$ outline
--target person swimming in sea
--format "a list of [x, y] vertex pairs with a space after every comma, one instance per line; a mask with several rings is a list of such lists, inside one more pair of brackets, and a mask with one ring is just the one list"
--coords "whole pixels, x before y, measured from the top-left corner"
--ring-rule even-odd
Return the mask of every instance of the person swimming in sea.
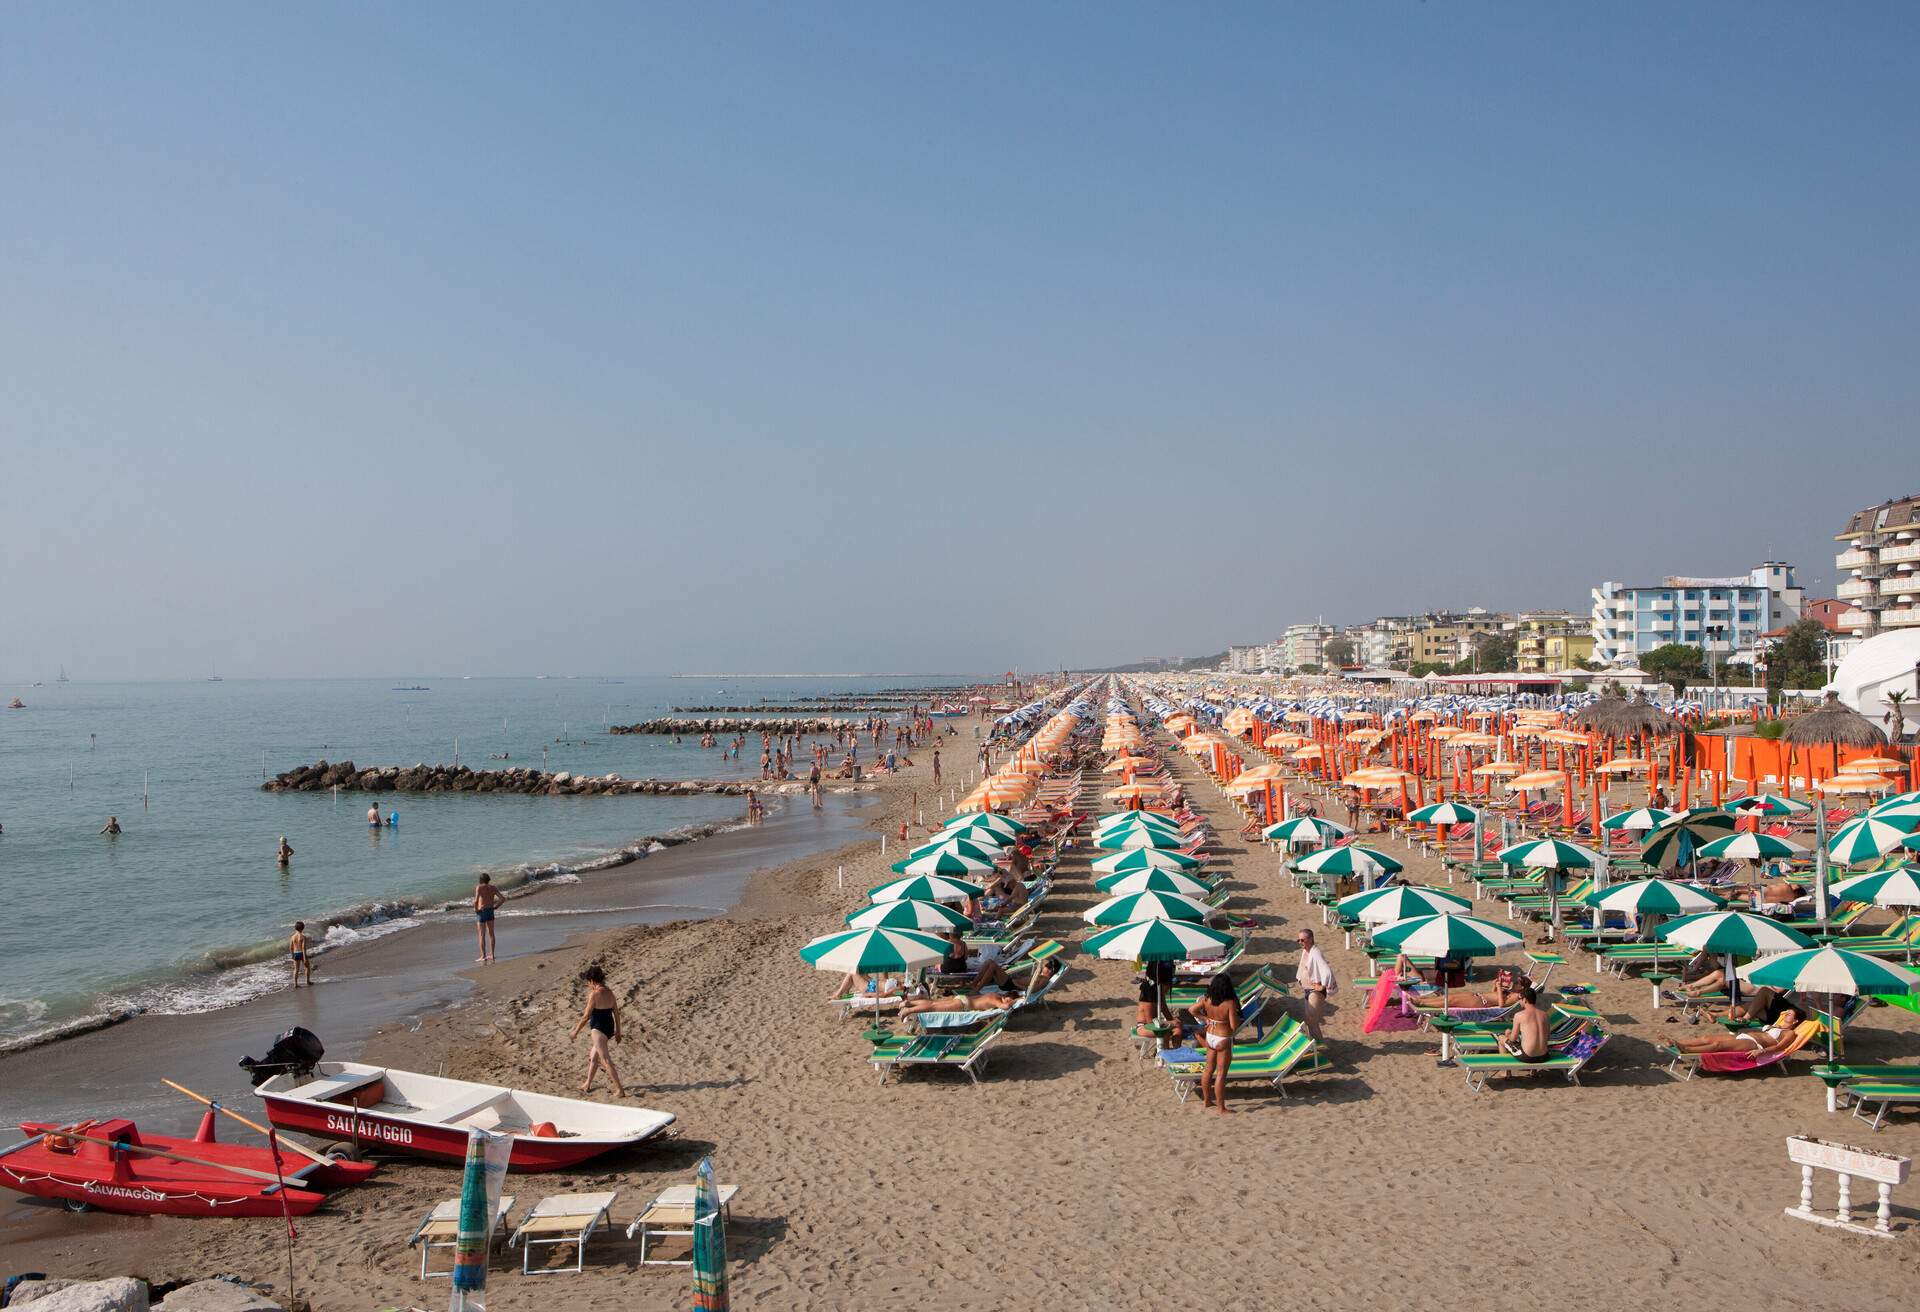
[[103, 835], [118, 836], [123, 832], [116, 816], [110, 815], [107, 824], [98, 832]]

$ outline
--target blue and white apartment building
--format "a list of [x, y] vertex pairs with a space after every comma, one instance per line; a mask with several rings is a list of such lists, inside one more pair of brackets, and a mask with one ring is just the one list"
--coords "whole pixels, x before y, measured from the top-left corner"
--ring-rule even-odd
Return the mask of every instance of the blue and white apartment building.
[[1592, 633], [1595, 640], [1595, 662], [1606, 665], [1635, 665], [1641, 654], [1672, 642], [1693, 645], [1721, 663], [1734, 659], [1749, 659], [1763, 634], [1795, 623], [1801, 616], [1804, 595], [1789, 564], [1768, 561], [1743, 576], [1721, 577], [1670, 576], [1655, 585], [1631, 585], [1609, 581], [1592, 590]]

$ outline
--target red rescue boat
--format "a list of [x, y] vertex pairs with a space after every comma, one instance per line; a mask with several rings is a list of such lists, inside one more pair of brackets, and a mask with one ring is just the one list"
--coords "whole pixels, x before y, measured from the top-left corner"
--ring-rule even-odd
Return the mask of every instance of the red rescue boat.
[[253, 1217], [309, 1214], [325, 1200], [324, 1189], [347, 1186], [365, 1179], [375, 1168], [374, 1164], [341, 1160], [309, 1161], [283, 1147], [278, 1171], [270, 1148], [219, 1142], [213, 1137], [211, 1112], [192, 1139], [140, 1134], [132, 1120], [119, 1118], [62, 1125], [23, 1121], [20, 1129], [30, 1137], [0, 1151], [0, 1185], [28, 1194], [65, 1201], [72, 1210], [96, 1209], [138, 1215]]

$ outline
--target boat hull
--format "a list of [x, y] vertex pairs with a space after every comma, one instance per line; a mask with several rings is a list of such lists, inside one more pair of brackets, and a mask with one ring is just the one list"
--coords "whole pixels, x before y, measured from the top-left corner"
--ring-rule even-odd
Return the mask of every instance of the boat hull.
[[[437, 1126], [373, 1111], [286, 1098], [262, 1091], [261, 1095], [269, 1122], [279, 1129], [295, 1131], [331, 1141], [354, 1143], [374, 1151], [415, 1156], [455, 1163], [465, 1162], [469, 1134], [464, 1128]], [[640, 1139], [545, 1138], [527, 1135], [514, 1135], [507, 1167], [510, 1172], [531, 1173], [564, 1170], [607, 1152], [644, 1141]]]
[[[185, 1162], [93, 1142], [57, 1148], [41, 1132], [52, 1127], [31, 1123], [22, 1124], [30, 1138], [0, 1152], [0, 1185], [30, 1195], [114, 1213], [192, 1217], [260, 1217], [309, 1214], [325, 1201], [325, 1195], [296, 1181], [283, 1188], [272, 1181], [223, 1169], [228, 1166], [271, 1173], [273, 1160], [268, 1150], [223, 1143], [139, 1135], [129, 1121], [109, 1121], [98, 1126], [101, 1136], [200, 1160]], [[352, 1181], [364, 1176], [358, 1170], [346, 1173]]]

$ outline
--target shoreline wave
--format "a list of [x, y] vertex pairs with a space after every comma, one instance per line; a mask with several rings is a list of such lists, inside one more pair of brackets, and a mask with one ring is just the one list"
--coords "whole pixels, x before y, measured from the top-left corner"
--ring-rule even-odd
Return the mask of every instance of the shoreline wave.
[[[95, 996], [91, 1009], [12, 1037], [0, 1037], [0, 1057], [103, 1030], [143, 1015], [188, 1015], [234, 1008], [288, 986], [284, 938], [212, 947], [162, 979], [105, 990]], [[641, 837], [616, 848], [569, 861], [523, 862], [490, 873], [510, 904], [548, 889], [579, 883], [581, 876], [626, 866], [657, 852], [750, 827], [745, 820], [700, 822]], [[354, 904], [308, 922], [313, 955], [374, 941], [468, 909], [467, 898], [398, 897]], [[40, 1009], [35, 1021], [46, 1015], [47, 1004], [41, 999], [7, 1000], [25, 1010]], [[723, 914], [724, 908], [688, 907]]]

